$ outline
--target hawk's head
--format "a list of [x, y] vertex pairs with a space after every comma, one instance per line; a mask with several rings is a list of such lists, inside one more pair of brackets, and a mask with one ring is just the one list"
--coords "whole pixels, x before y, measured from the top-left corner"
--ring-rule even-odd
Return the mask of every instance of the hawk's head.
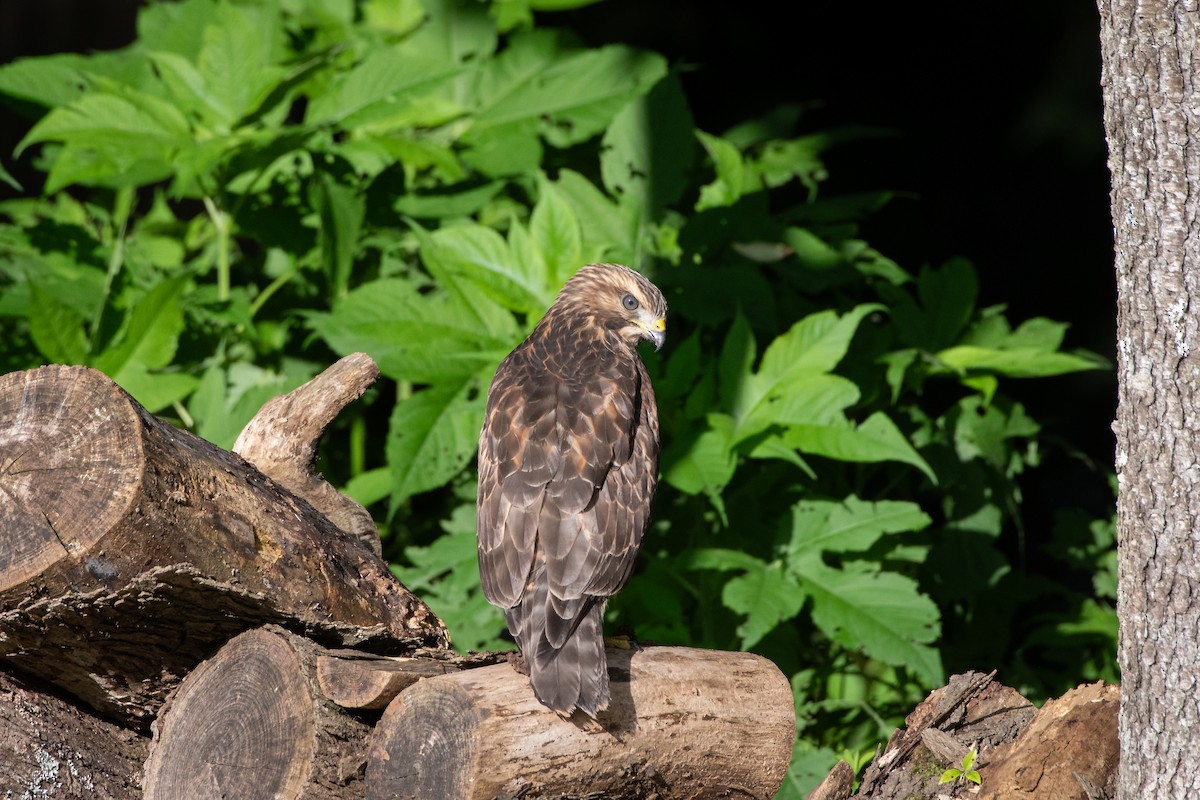
[[582, 268], [564, 285], [552, 309], [584, 316], [605, 329], [614, 332], [632, 347], [642, 338], [653, 342], [656, 349], [660, 349], [665, 339], [667, 304], [660, 290], [640, 274], [624, 266], [613, 264], [591, 264]]

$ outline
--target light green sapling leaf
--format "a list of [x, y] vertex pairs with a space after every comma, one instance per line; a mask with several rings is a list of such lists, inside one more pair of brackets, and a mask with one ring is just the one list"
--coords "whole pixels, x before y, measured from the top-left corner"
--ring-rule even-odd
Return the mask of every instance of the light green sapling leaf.
[[418, 392], [398, 402], [391, 417], [386, 452], [393, 479], [391, 501], [393, 509], [409, 497], [440, 486], [462, 470], [475, 452], [483, 419], [485, 399], [473, 378], [462, 381], [441, 383]]

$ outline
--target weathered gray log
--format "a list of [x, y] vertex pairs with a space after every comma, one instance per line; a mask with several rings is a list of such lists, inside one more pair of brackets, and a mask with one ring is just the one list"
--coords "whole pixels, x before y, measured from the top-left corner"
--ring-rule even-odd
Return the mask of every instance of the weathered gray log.
[[796, 729], [790, 684], [773, 663], [752, 654], [669, 647], [651, 647], [636, 651], [609, 649], [608, 662], [612, 693], [611, 707], [591, 726], [562, 718], [536, 701], [526, 677], [505, 663], [426, 679], [404, 690], [390, 705], [372, 734], [366, 779], [367, 800], [399, 798], [591, 797], [632, 798], [771, 797], [781, 787]]
[[392, 654], [422, 646], [445, 647], [448, 638], [441, 621], [394, 579], [381, 559], [301, 499], [239, 457], [156, 419], [101, 373], [83, 367], [48, 367], [0, 377], [0, 658], [64, 687], [103, 712], [144, 727], [171, 686], [198, 660], [235, 632], [266, 622], [280, 622], [329, 643]]
[[274, 626], [243, 632], [189, 674], [159, 713], [145, 773], [145, 800], [274, 800], [348, 800], [361, 797], [369, 726], [325, 701], [316, 678], [316, 662], [325, 652], [313, 642]]
[[54, 798], [58, 800], [134, 800], [141, 796], [142, 766], [146, 756], [148, 740], [127, 729], [83, 711], [55, 693], [52, 687], [25, 676], [0, 672], [0, 790], [5, 798]]
[[425, 658], [371, 656], [351, 651], [332, 651], [317, 658], [316, 666], [318, 682], [324, 695], [330, 700], [344, 708], [372, 710], [382, 710], [402, 691], [422, 679], [459, 671], [459, 667], [447, 661]]

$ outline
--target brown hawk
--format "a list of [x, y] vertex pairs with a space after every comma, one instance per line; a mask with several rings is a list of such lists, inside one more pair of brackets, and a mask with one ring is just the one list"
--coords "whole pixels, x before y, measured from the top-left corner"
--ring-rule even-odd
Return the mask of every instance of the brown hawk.
[[566, 283], [533, 332], [501, 362], [489, 390], [484, 427], [480, 437], [477, 531], [479, 563], [483, 593], [492, 604], [501, 607], [528, 666], [532, 688], [541, 703], [567, 717], [577, 708], [591, 716], [606, 708], [610, 697], [601, 623], [607, 599], [626, 584], [642, 540], [657, 479], [659, 450], [657, 409], [653, 389], [635, 346], [643, 338], [661, 348], [665, 335], [666, 304], [661, 292], [637, 272], [616, 264], [595, 264], [584, 267]]

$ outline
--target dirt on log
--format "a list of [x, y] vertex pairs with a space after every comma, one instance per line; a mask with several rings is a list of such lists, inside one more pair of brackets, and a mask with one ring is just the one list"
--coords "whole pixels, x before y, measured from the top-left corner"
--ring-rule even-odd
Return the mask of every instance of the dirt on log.
[[[328, 643], [392, 654], [448, 643], [444, 625], [394, 578], [384, 562], [353, 535], [341, 529], [311, 505], [237, 456], [155, 418], [104, 375], [88, 368], [53, 366], [0, 377], [0, 653], [0, 658], [58, 685], [104, 713], [145, 728], [168, 690], [199, 660], [240, 629], [276, 621]], [[345, 402], [345, 393], [332, 393], [330, 402]]]
[[[865, 772], [855, 797], [873, 800], [944, 800], [948, 798], [973, 798], [977, 800], [1111, 800], [1116, 794], [1118, 687], [1101, 683], [1081, 686], [1037, 709], [1016, 691], [993, 680], [994, 674], [970, 673], [952, 676], [947, 686], [934, 691], [907, 717], [905, 727], [896, 731]], [[807, 800], [849, 800], [852, 786], [845, 779], [849, 766], [842, 761]], [[963, 777], [943, 784], [939, 781], [946, 769], [961, 768], [962, 760], [973, 749], [978, 754], [973, 766], [980, 778], [979, 786]]]
[[450, 797], [466, 800], [502, 797], [543, 798], [644, 798], [773, 797], [782, 783], [796, 731], [790, 684], [774, 664], [756, 655], [675, 647], [650, 647], [638, 650], [607, 650], [612, 696], [611, 706], [593, 722], [584, 718], [563, 719], [537, 702], [526, 678], [507, 663], [429, 678], [406, 689], [392, 702], [373, 732], [366, 776], [367, 800]]

